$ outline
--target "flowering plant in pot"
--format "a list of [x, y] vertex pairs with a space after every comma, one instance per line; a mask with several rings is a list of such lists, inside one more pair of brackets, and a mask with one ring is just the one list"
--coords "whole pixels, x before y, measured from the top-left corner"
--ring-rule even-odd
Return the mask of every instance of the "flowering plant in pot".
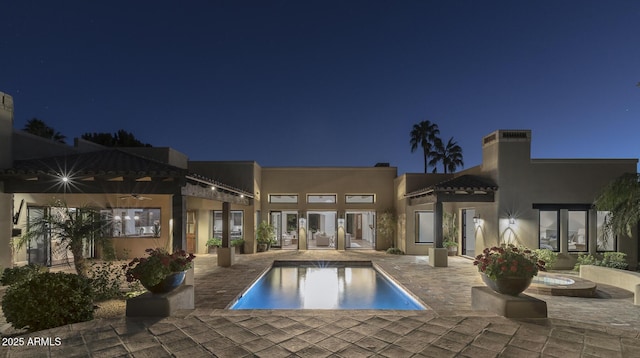
[[518, 247], [512, 244], [501, 244], [503, 245], [484, 249], [482, 254], [476, 256], [474, 263], [477, 267], [485, 283], [491, 288], [498, 292], [513, 295], [517, 295], [528, 287], [533, 277], [540, 271], [545, 271], [545, 262], [538, 259], [536, 253], [526, 248]]
[[153, 293], [158, 293], [167, 292], [181, 284], [184, 279], [184, 272], [193, 266], [192, 262], [195, 257], [192, 253], [188, 253], [182, 249], [170, 254], [166, 249], [157, 248], [155, 249], [146, 249], [145, 251], [149, 257], [141, 258], [135, 258], [129, 263], [124, 266], [126, 270], [125, 274], [128, 282], [132, 282], [137, 280], [148, 290]]

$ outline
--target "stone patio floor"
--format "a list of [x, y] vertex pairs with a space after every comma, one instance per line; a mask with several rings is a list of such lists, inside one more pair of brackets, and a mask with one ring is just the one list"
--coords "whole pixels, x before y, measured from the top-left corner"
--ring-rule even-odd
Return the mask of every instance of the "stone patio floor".
[[[471, 260], [460, 257], [449, 257], [449, 268], [430, 268], [427, 256], [398, 256], [369, 251], [282, 251], [236, 256], [236, 264], [229, 268], [218, 268], [215, 255], [201, 255], [196, 259], [195, 276], [195, 311], [179, 311], [178, 316], [160, 319], [120, 318], [89, 321], [12, 338], [46, 337], [62, 339], [60, 346], [31, 346], [5, 347], [9, 337], [4, 337], [0, 351], [0, 357], [304, 357], [624, 357], [640, 357], [640, 306], [634, 306], [631, 293], [609, 286], [599, 285], [599, 298], [580, 298], [532, 295], [547, 302], [549, 319], [507, 319], [485, 311], [471, 310], [471, 287], [483, 284]], [[426, 311], [322, 310], [267, 310], [229, 311], [224, 308], [276, 259], [301, 260], [372, 260], [423, 301], [430, 309]]]

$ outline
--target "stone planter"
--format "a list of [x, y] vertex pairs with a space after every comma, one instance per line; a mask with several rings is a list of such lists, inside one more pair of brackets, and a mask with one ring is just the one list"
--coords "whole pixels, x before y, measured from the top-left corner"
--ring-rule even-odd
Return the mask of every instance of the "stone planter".
[[452, 246], [448, 247], [448, 256], [455, 256], [457, 255], [457, 251], [458, 247], [456, 246]]
[[208, 254], [217, 254], [217, 248], [219, 247], [215, 246], [208, 246]]
[[532, 281], [532, 277], [527, 278], [523, 277], [509, 277], [499, 278], [494, 281], [485, 274], [484, 273], [480, 273], [483, 281], [487, 286], [496, 292], [503, 294], [514, 296], [517, 296], [521, 293], [528, 288]]
[[258, 243], [257, 246], [257, 252], [266, 252], [268, 249], [268, 245], [266, 244]]

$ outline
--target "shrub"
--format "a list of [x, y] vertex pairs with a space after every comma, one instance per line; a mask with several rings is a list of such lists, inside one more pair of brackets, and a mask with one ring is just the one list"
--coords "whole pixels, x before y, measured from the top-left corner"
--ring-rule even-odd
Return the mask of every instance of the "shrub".
[[548, 269], [552, 269], [555, 262], [557, 261], [558, 253], [553, 251], [549, 249], [536, 249], [534, 251], [538, 258], [539, 259], [545, 262], [545, 268]]
[[627, 269], [628, 265], [626, 261], [626, 254], [619, 252], [606, 252], [602, 261], [602, 265], [606, 267], [614, 268], [619, 269]]
[[32, 277], [30, 280], [20, 282], [8, 288], [2, 301], [2, 307], [5, 318], [16, 329], [26, 328], [31, 331], [37, 331], [73, 323], [93, 320], [93, 297], [91, 287], [87, 279], [78, 275], [60, 272], [56, 273], [46, 272]]
[[36, 275], [47, 272], [47, 268], [43, 266], [33, 264], [29, 264], [29, 265], [17, 267], [9, 268], [5, 268], [5, 269], [0, 280], [1, 285], [12, 285], [19, 282], [30, 279]]
[[401, 249], [392, 247], [393, 248], [388, 248], [386, 251], [387, 254], [404, 255], [404, 253]]
[[235, 239], [231, 240], [230, 245], [230, 246], [235, 247], [239, 246], [243, 246], [245, 242], [244, 239], [240, 238], [239, 239]]
[[111, 262], [92, 262], [88, 274], [89, 282], [93, 290], [95, 300], [103, 300], [119, 298], [123, 297], [122, 287], [122, 283], [126, 282], [125, 271], [122, 267], [122, 265]]
[[626, 254], [619, 252], [607, 252], [602, 255], [604, 259], [600, 260], [598, 258], [591, 255], [583, 254], [579, 254], [576, 263], [574, 267], [574, 271], [579, 271], [580, 265], [592, 265], [612, 268], [621, 269], [627, 269], [628, 265], [626, 261]]
[[213, 246], [220, 247], [222, 244], [222, 239], [220, 238], [215, 237], [208, 239], [206, 243], [206, 246], [210, 247]]

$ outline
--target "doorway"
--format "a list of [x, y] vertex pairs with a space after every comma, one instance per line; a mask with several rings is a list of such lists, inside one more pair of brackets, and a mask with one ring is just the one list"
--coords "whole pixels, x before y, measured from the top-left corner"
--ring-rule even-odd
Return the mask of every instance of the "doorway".
[[346, 211], [346, 218], [345, 247], [352, 249], [374, 249], [376, 240], [375, 224], [376, 222], [376, 213], [373, 211]]
[[186, 248], [187, 252], [192, 252], [190, 253], [196, 252], [196, 233], [197, 235], [196, 226], [197, 223], [196, 218], [196, 212], [191, 210], [186, 213], [187, 217], [186, 238]]
[[336, 249], [337, 233], [337, 211], [310, 211], [307, 213], [308, 240], [308, 249]]
[[298, 215], [297, 211], [272, 211], [270, 214], [270, 222], [275, 229], [276, 239], [276, 243], [272, 246], [284, 249], [298, 249]]

